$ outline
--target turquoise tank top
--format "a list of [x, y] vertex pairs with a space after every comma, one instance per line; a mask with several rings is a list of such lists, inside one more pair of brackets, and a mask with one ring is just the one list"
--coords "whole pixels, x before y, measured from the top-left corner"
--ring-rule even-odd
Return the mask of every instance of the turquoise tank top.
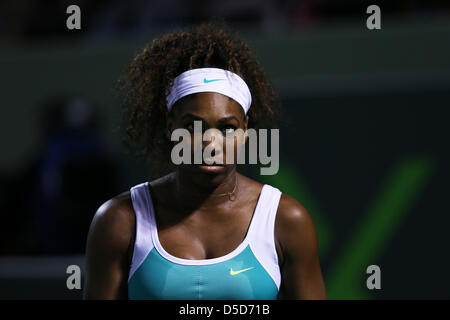
[[148, 182], [131, 187], [131, 195], [136, 218], [136, 235], [132, 260], [128, 281], [128, 299], [175, 299], [198, 300], [202, 299], [215, 300], [224, 299], [263, 300], [276, 299], [279, 291], [281, 278], [274, 238], [274, 230], [275, 218], [281, 194], [280, 190], [264, 184], [245, 238], [241, 244], [231, 252], [223, 256], [211, 259], [196, 260], [184, 259], [173, 256], [164, 250], [159, 241], [153, 206], [149, 189]]

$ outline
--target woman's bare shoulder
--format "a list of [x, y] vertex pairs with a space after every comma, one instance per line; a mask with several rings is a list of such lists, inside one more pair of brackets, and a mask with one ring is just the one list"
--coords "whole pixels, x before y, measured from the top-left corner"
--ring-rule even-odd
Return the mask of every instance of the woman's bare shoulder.
[[131, 195], [129, 191], [127, 191], [112, 198], [103, 203], [97, 210], [93, 218], [90, 228], [88, 238], [89, 238], [98, 242], [106, 242], [110, 245], [114, 245], [120, 248], [127, 248], [130, 240], [134, 234], [135, 224], [135, 216], [132, 204]]
[[134, 214], [130, 191], [126, 191], [108, 200], [101, 205], [98, 209], [95, 215], [97, 217], [105, 220], [109, 220], [113, 221], [117, 220], [123, 222], [132, 218], [133, 218]]
[[284, 255], [296, 255], [298, 256], [307, 254], [316, 255], [318, 243], [317, 242], [317, 231], [313, 220], [307, 209], [299, 202], [286, 194], [282, 194], [278, 207], [275, 227], [277, 238], [281, 245], [285, 250]]
[[105, 202], [99, 207], [94, 216], [89, 231], [86, 249], [86, 273], [84, 299], [111, 299], [122, 298], [126, 299], [127, 294], [126, 287], [126, 279], [131, 261], [133, 240], [135, 225], [135, 221], [130, 192], [125, 192], [112, 198]]
[[282, 194], [280, 200], [277, 213], [277, 220], [282, 227], [287, 230], [295, 229], [305, 231], [308, 229], [308, 231], [315, 231], [314, 223], [310, 214], [308, 211], [300, 202], [286, 194]]

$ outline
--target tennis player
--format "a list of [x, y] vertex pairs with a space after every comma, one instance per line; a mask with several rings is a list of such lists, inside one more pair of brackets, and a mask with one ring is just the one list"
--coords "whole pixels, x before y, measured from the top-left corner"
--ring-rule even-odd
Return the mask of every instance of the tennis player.
[[[206, 23], [186, 30], [166, 34], [154, 40], [137, 55], [121, 79], [121, 87], [126, 93], [124, 108], [129, 124], [125, 138], [127, 143], [147, 156], [152, 172], [159, 177], [137, 185], [101, 205], [94, 217], [89, 231], [86, 256], [84, 299], [326, 299], [326, 294], [318, 254], [318, 244], [315, 226], [307, 210], [297, 201], [272, 186], [255, 181], [237, 172], [235, 161], [222, 163], [203, 161], [198, 164], [173, 164], [171, 153], [174, 143], [170, 138], [174, 130], [183, 129], [193, 132], [197, 120], [204, 129], [215, 128], [225, 136], [237, 130], [272, 128], [280, 105], [266, 75], [246, 43], [222, 24]], [[231, 151], [215, 140], [202, 141], [202, 148], [211, 147], [214, 159]]]

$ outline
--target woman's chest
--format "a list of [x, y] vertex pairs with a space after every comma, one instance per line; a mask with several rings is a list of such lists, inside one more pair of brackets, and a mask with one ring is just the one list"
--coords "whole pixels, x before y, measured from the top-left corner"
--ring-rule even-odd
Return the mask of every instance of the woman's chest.
[[195, 212], [187, 216], [183, 219], [174, 219], [174, 213], [168, 212], [161, 212], [161, 217], [157, 219], [157, 229], [159, 241], [161, 245], [166, 251], [174, 256], [185, 259], [193, 259], [197, 260], [206, 259], [211, 259], [225, 255], [232, 251], [242, 243], [247, 233], [252, 217], [252, 213], [244, 210], [240, 210], [235, 212]]

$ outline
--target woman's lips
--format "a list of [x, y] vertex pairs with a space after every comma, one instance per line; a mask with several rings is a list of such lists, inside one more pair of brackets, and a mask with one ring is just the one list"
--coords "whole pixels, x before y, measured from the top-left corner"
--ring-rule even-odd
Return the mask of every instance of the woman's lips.
[[218, 173], [224, 171], [226, 168], [222, 165], [199, 165], [198, 167], [201, 171], [209, 173]]

